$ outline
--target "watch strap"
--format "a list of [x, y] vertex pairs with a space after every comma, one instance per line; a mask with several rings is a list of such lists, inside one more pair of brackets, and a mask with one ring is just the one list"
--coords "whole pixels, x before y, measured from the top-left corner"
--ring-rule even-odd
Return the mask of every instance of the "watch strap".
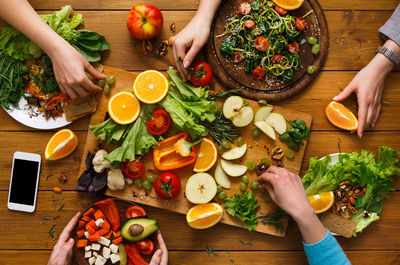
[[376, 53], [379, 53], [384, 55], [385, 56], [397, 66], [400, 62], [400, 56], [388, 48], [381, 46], [379, 46], [376, 51]]

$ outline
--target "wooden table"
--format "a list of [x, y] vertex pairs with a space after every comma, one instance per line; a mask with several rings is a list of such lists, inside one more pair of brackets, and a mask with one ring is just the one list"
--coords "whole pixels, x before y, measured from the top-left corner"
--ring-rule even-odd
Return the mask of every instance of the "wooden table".
[[[320, 157], [338, 151], [338, 140], [340, 139], [342, 152], [360, 151], [361, 147], [376, 152], [379, 145], [389, 145], [400, 151], [400, 72], [394, 71], [387, 80], [381, 117], [375, 129], [367, 131], [361, 140], [356, 135], [341, 131], [330, 124], [325, 117], [323, 110], [333, 96], [337, 94], [374, 55], [376, 47], [382, 42], [378, 34], [378, 29], [390, 16], [398, 1], [392, 0], [320, 0], [328, 22], [330, 37], [330, 49], [327, 61], [323, 70], [312, 85], [296, 96], [277, 104], [311, 114], [313, 118], [313, 125], [302, 168], [302, 175], [307, 170], [309, 157]], [[55, 221], [60, 231], [75, 212], [83, 209], [97, 198], [75, 191], [79, 164], [83, 149], [89, 118], [84, 118], [67, 127], [76, 132], [80, 141], [77, 150], [70, 156], [62, 160], [53, 162], [43, 161], [36, 213], [30, 214], [7, 210], [7, 201], [12, 155], [16, 150], [43, 154], [44, 148], [53, 132], [33, 130], [20, 124], [9, 117], [5, 111], [0, 110], [0, 258], [0, 264], [46, 264], [54, 244], [48, 236], [48, 231], [53, 222], [40, 223], [43, 216], [58, 216], [51, 204], [52, 190], [53, 186], [61, 186], [64, 191], [61, 196], [65, 198], [65, 207], [60, 213], [61, 217]], [[163, 210], [148, 207], [149, 216], [158, 219], [169, 250], [170, 264], [231, 264], [226, 255], [228, 249], [235, 264], [306, 264], [306, 259], [301, 243], [301, 237], [295, 224], [290, 222], [286, 238], [280, 238], [258, 233], [251, 233], [245, 230], [220, 224], [206, 231], [195, 231], [187, 226], [184, 216]], [[166, 58], [143, 57], [126, 29], [126, 17], [131, 6], [140, 1], [116, 0], [112, 1], [72, 0], [31, 0], [32, 5], [41, 12], [48, 12], [67, 4], [84, 14], [86, 27], [105, 35], [111, 45], [111, 51], [104, 56], [104, 64], [136, 72], [148, 69], [166, 70], [173, 61], [171, 51]], [[356, 238], [349, 239], [337, 238], [353, 264], [400, 264], [400, 179], [396, 178], [396, 192], [391, 193], [390, 200], [385, 201], [381, 220], [375, 222]], [[162, 9], [165, 24], [161, 38], [167, 39], [170, 35], [169, 25], [175, 21], [177, 33], [186, 25], [195, 13], [198, 1], [176, 0], [147, 0], [141, 2], [150, 2]], [[58, 183], [56, 175], [65, 170], [69, 176], [69, 182], [63, 186]], [[206, 244], [216, 249], [217, 256], [209, 255], [205, 252]], [[244, 245], [240, 241], [251, 241], [252, 245]], [[46, 180], [48, 174], [54, 174]]]

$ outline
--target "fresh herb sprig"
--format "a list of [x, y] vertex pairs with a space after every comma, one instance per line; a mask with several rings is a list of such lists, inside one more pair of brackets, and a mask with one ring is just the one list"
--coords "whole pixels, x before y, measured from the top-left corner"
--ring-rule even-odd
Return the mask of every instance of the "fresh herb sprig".
[[232, 258], [231, 258], [229, 250], [227, 250], [227, 257], [229, 261], [230, 261], [232, 265], [236, 265], [235, 264]]
[[208, 244], [206, 244], [206, 248], [205, 252], [209, 255], [212, 254], [216, 256], [217, 256], [217, 253], [213, 250], [212, 246], [211, 248]]
[[241, 90], [242, 89], [232, 89], [221, 92], [219, 92], [212, 94], [210, 94], [207, 98], [207, 100], [211, 100], [210, 101], [214, 100], [218, 98], [224, 98], [228, 96], [233, 95], [240, 94]]
[[215, 115], [215, 120], [212, 122], [205, 122], [204, 125], [207, 129], [212, 138], [219, 144], [222, 144], [222, 141], [225, 139], [231, 142], [234, 142], [233, 138], [239, 136], [240, 136], [240, 132], [233, 128], [232, 123], [229, 119], [225, 118], [222, 112], [218, 111]]
[[258, 217], [263, 224], [272, 225], [270, 226], [275, 226], [277, 232], [278, 231], [284, 231], [285, 229], [284, 225], [280, 221], [283, 216], [287, 216], [288, 214], [284, 211], [280, 209], [275, 209], [275, 210], [265, 215], [258, 216]]
[[289, 148], [295, 151], [297, 151], [300, 149], [300, 145], [303, 145], [303, 139], [309, 136], [309, 129], [304, 121], [299, 118], [295, 119], [297, 120], [287, 120], [291, 127], [290, 128], [287, 132], [283, 133], [279, 138], [282, 142], [286, 142], [287, 143]]
[[41, 224], [46, 221], [53, 221], [61, 217], [59, 216], [52, 217], [50, 216], [43, 216], [42, 219], [43, 220], [39, 223]]

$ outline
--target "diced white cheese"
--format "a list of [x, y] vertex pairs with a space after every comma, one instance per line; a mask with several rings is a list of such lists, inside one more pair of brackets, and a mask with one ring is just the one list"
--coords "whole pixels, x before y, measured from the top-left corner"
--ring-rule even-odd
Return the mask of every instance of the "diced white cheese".
[[96, 251], [100, 250], [100, 246], [101, 248], [100, 244], [94, 243], [91, 245], [91, 249]]
[[93, 251], [93, 256], [96, 257], [99, 255], [97, 252]]
[[114, 244], [110, 244], [110, 246], [109, 247], [113, 254], [114, 253], [118, 253], [118, 246]]
[[84, 257], [87, 258], [93, 257], [92, 256], [92, 252], [90, 251], [85, 251]]
[[101, 236], [99, 240], [96, 242], [98, 242], [103, 245], [105, 246], [109, 246], [111, 241], [108, 239], [102, 236]]
[[100, 218], [95, 221], [95, 222], [97, 226], [97, 227], [101, 227], [104, 223], [104, 219]]
[[103, 256], [99, 255], [98, 256], [96, 259], [95, 265], [104, 265], [107, 261]]
[[105, 259], [109, 259], [111, 251], [108, 247], [103, 247], [102, 252], [102, 254]]
[[111, 262], [114, 264], [119, 261], [120, 261], [120, 259], [119, 254], [114, 254], [114, 253], [110, 255]]
[[85, 238], [88, 239], [89, 235], [88, 231], [85, 231], [84, 234]]
[[92, 265], [95, 263], [96, 259], [96, 257], [92, 257], [88, 259], [89, 264]]
[[91, 250], [91, 246], [89, 245], [85, 247], [85, 251], [90, 251]]

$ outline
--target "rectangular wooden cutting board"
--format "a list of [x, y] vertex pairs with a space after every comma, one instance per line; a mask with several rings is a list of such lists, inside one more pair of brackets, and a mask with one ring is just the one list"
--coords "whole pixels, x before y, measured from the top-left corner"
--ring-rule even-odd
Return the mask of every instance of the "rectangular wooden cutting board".
[[[153, 189], [146, 196], [146, 192], [142, 188], [138, 188], [134, 185], [126, 185], [124, 189], [120, 191], [115, 191], [107, 190], [106, 195], [108, 195], [180, 213], [185, 214], [193, 206], [185, 197], [184, 193], [186, 181], [194, 172], [192, 171], [193, 165], [176, 170], [171, 171], [179, 176], [182, 184], [181, 191], [175, 199], [167, 201], [158, 198]], [[263, 134], [257, 138], [253, 138], [251, 134], [255, 126], [252, 124], [248, 126], [239, 129], [246, 144], [248, 145], [248, 150], [245, 155], [238, 162], [244, 165], [249, 161], [253, 161], [257, 163], [263, 158], [271, 159], [268, 151], [279, 145], [285, 151], [288, 146], [278, 140], [274, 141]], [[107, 76], [113, 74], [116, 78], [116, 82], [112, 89], [111, 93], [108, 97], [103, 93], [99, 93], [96, 97], [98, 104], [96, 112], [92, 114], [90, 125], [95, 125], [104, 121], [107, 113], [107, 105], [109, 97], [117, 91], [123, 89], [131, 89], [134, 81], [137, 75], [123, 70], [109, 67], [104, 67], [104, 72]], [[88, 152], [94, 153], [100, 149], [98, 138], [89, 130], [81, 162], [79, 175], [86, 170], [85, 159]], [[306, 139], [298, 152], [295, 152], [295, 157], [291, 159], [283, 158], [283, 166], [294, 173], [299, 174], [306, 144], [308, 139]], [[274, 111], [283, 114], [286, 119], [292, 120], [299, 118], [306, 122], [307, 126], [311, 126], [312, 118], [310, 115], [293, 110], [274, 106]], [[274, 210], [276, 206], [273, 202], [265, 200], [262, 195], [262, 189], [255, 190], [260, 208], [257, 215], [266, 214]], [[278, 230], [273, 226], [265, 225], [259, 222], [256, 231], [278, 236], [285, 236], [286, 230]], [[240, 193], [239, 186], [241, 182], [241, 177], [236, 178], [230, 177], [231, 183], [231, 189], [226, 190], [229, 197], [236, 193]], [[146, 168], [146, 172], [159, 173], [155, 168], [153, 163], [152, 152], [150, 152], [144, 156]], [[221, 223], [246, 228], [244, 224], [233, 217], [225, 213]], [[251, 100], [247, 100], [254, 110], [258, 109], [261, 105], [257, 102]], [[256, 175], [255, 170], [246, 173], [250, 180], [250, 182], [256, 179]], [[288, 218], [283, 218], [282, 223], [286, 229]], [[208, 173], [214, 175], [215, 165]], [[215, 202], [222, 203], [217, 198]]]

